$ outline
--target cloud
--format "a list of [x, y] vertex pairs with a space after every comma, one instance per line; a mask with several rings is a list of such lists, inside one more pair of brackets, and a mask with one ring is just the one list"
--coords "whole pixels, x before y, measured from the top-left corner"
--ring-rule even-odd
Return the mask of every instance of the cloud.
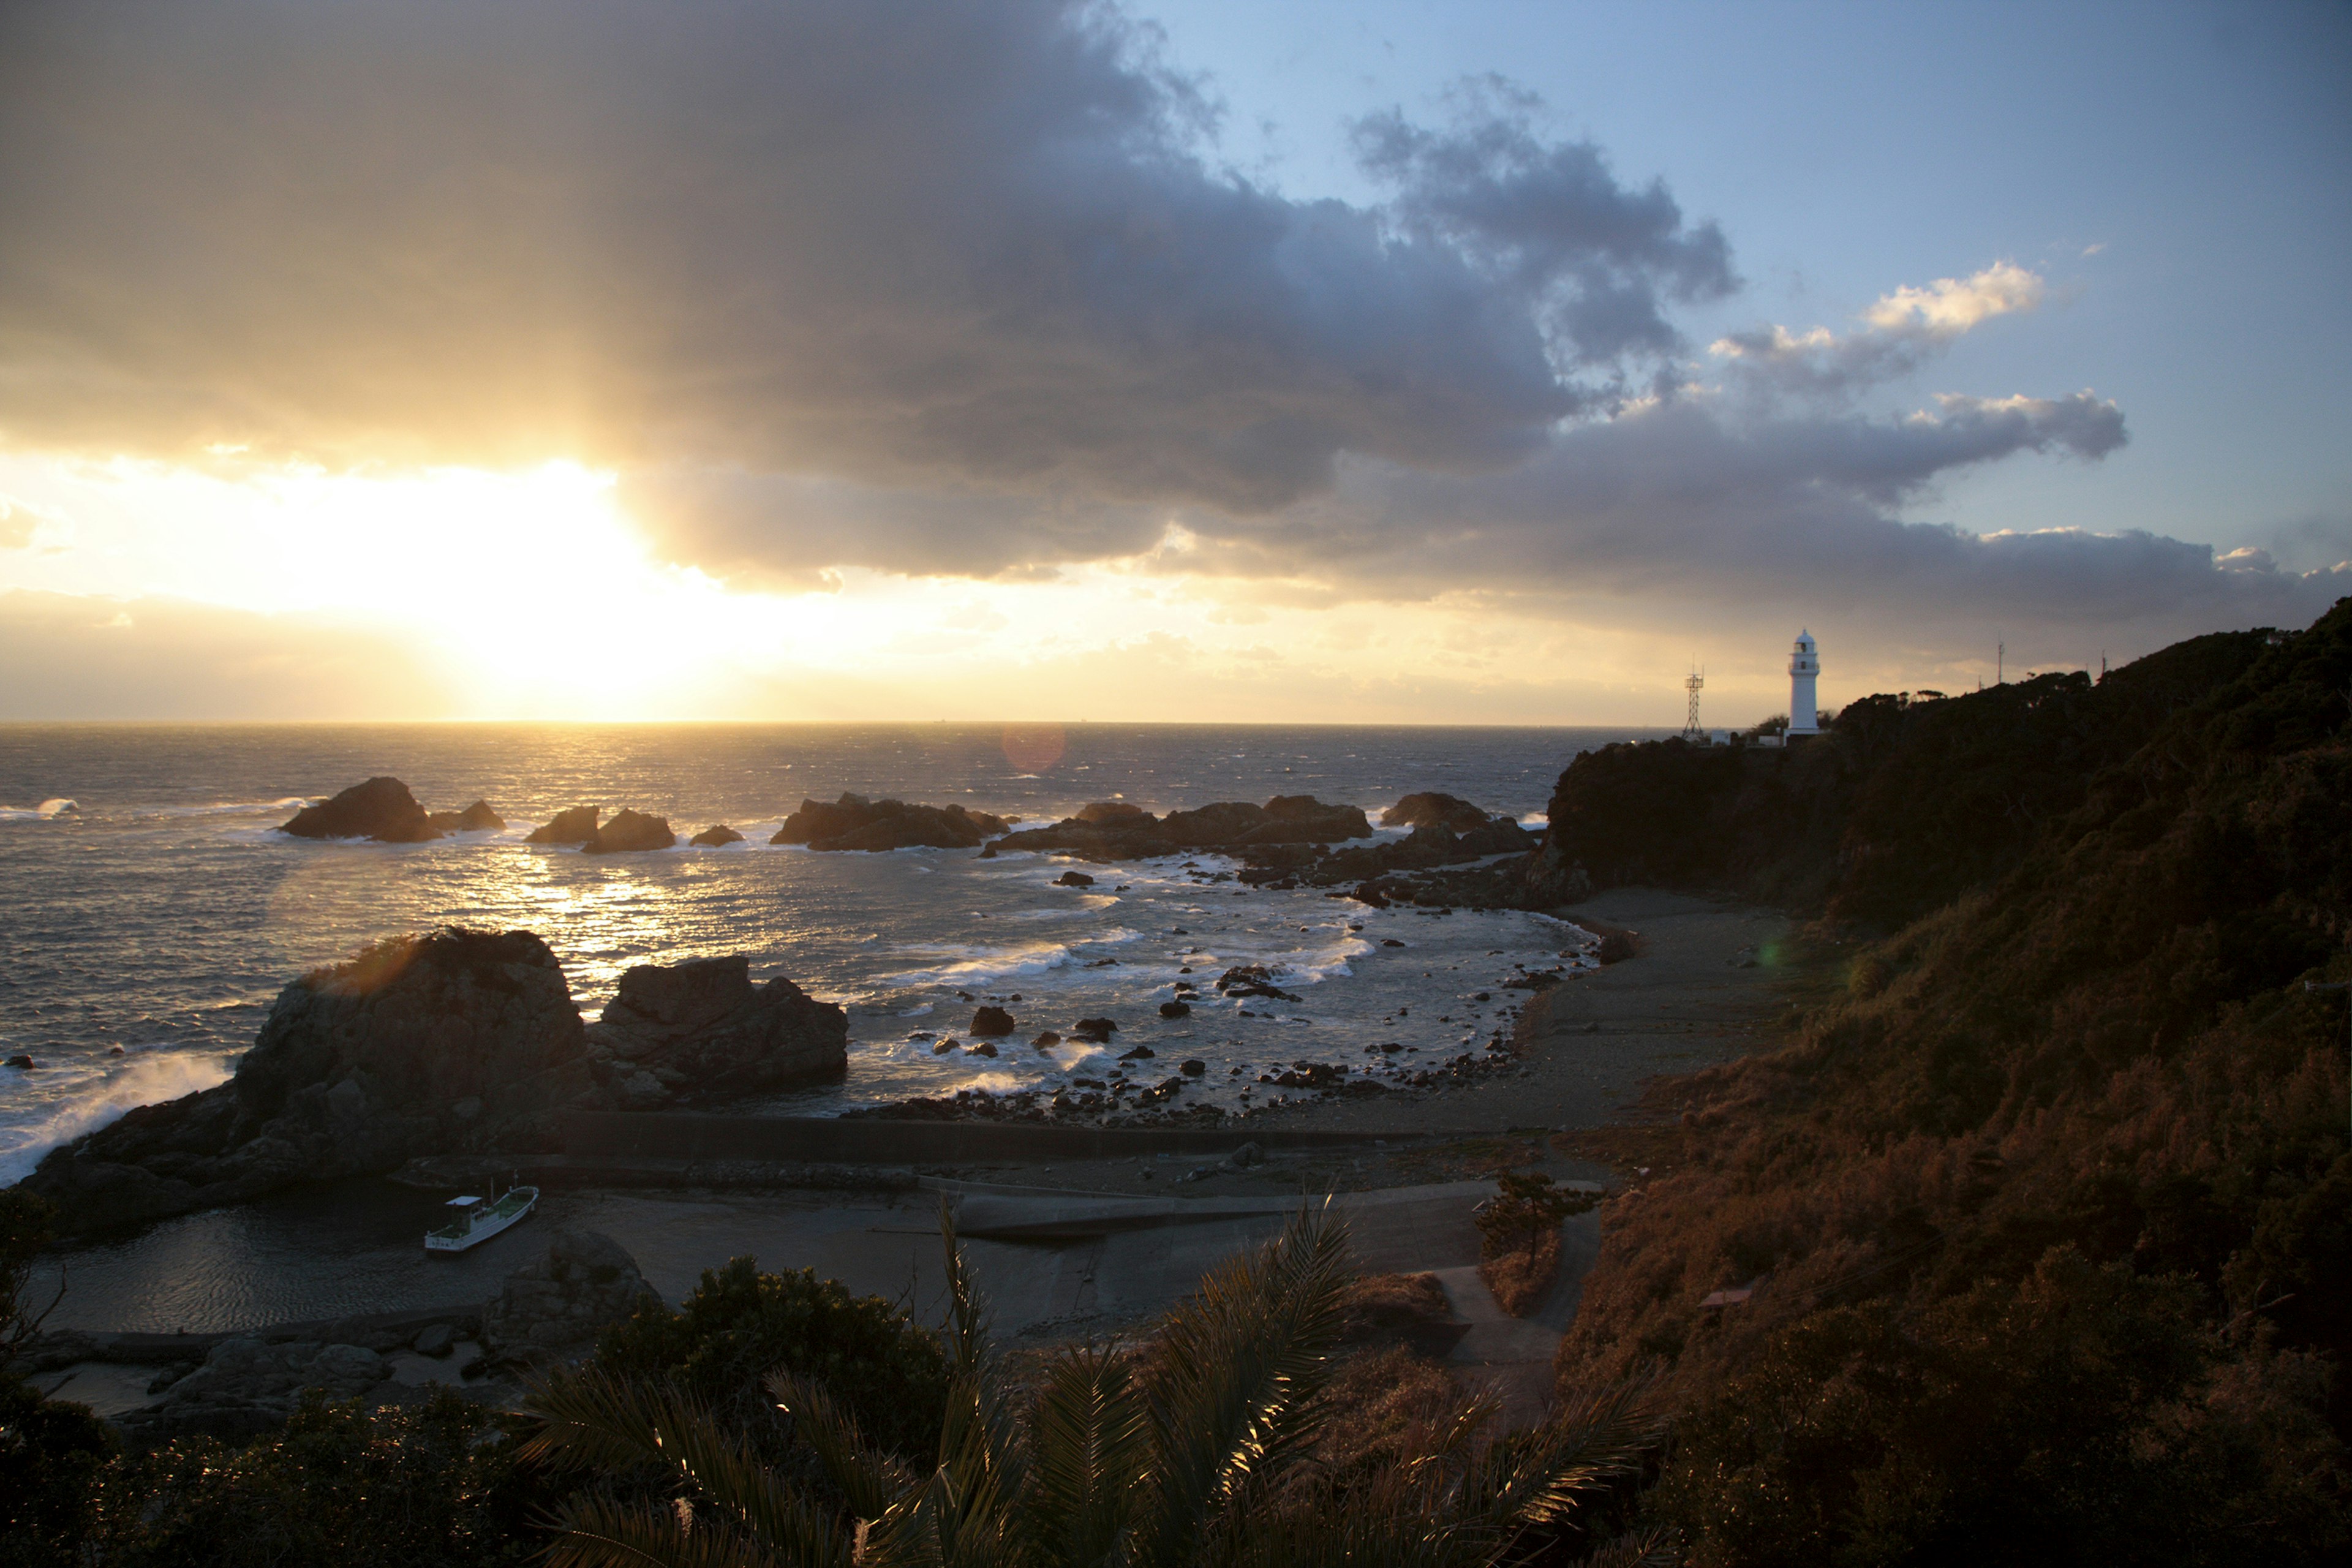
[[[1065, 491], [1106, 503], [1183, 500], [1242, 510], [1274, 509], [1326, 487], [1341, 451], [1450, 472], [1485, 469], [1528, 456], [1582, 395], [1562, 372], [1666, 341], [1648, 300], [1720, 289], [1729, 278], [1720, 235], [1686, 227], [1662, 187], [1622, 189], [1588, 147], [1546, 148], [1507, 121], [1430, 139], [1387, 121], [1402, 195], [1394, 214], [1282, 196], [1205, 163], [1200, 92], [1156, 58], [1152, 36], [1106, 7], [1037, 0], [930, 5], [460, 3], [112, 5], [0, 10], [0, 431], [18, 444], [344, 461], [505, 463], [562, 456], [626, 469], [700, 466], [898, 486]], [[1467, 159], [1482, 182], [1449, 205], [1432, 182]]]
[[1904, 286], [1874, 301], [1862, 315], [1863, 327], [1842, 337], [1821, 326], [1800, 334], [1776, 324], [1720, 338], [1709, 346], [1750, 389], [1836, 397], [1908, 374], [1958, 337], [1993, 317], [2034, 311], [2044, 298], [2045, 284], [2040, 276], [2004, 260], [1964, 279], [1942, 278], [1924, 287]]
[[373, 720], [440, 717], [452, 710], [455, 690], [408, 642], [393, 634], [311, 616], [272, 616], [171, 599], [120, 599], [16, 590], [0, 593], [0, 665], [9, 675], [0, 685], [0, 721], [87, 720]]

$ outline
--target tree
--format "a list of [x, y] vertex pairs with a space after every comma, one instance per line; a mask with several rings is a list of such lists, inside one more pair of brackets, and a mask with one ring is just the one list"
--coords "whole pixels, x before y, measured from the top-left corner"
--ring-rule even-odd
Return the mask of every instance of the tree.
[[[1402, 1459], [1343, 1484], [1318, 1472], [1307, 1457], [1331, 1408], [1324, 1399], [1349, 1270], [1343, 1228], [1328, 1216], [1306, 1212], [1268, 1247], [1213, 1271], [1192, 1299], [1167, 1315], [1148, 1351], [1087, 1345], [1055, 1354], [1034, 1394], [1014, 1388], [989, 1342], [981, 1300], [944, 1215], [952, 1313], [947, 1334], [954, 1372], [935, 1462], [921, 1473], [876, 1448], [822, 1386], [784, 1373], [769, 1380], [776, 1402], [832, 1478], [845, 1506], [830, 1509], [784, 1480], [702, 1401], [675, 1387], [595, 1373], [552, 1377], [534, 1389], [530, 1407], [545, 1424], [523, 1456], [605, 1480], [566, 1504], [551, 1561], [562, 1568], [654, 1564], [1064, 1564], [1492, 1563], [1508, 1560], [1543, 1532], [1573, 1530], [1591, 1504], [1634, 1476], [1663, 1435], [1659, 1419], [1640, 1388], [1574, 1402], [1536, 1431], [1480, 1441], [1495, 1406], [1484, 1396], [1460, 1401]], [[673, 1480], [670, 1500], [632, 1500], [614, 1481], [659, 1472]]]

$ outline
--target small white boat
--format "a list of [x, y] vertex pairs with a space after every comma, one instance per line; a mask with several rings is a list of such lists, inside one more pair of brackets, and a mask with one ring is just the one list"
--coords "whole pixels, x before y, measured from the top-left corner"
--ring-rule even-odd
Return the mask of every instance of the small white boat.
[[541, 1192], [535, 1185], [518, 1185], [491, 1200], [477, 1195], [464, 1195], [450, 1200], [448, 1206], [458, 1211], [450, 1224], [426, 1233], [424, 1244], [428, 1252], [462, 1252], [502, 1232], [532, 1212]]

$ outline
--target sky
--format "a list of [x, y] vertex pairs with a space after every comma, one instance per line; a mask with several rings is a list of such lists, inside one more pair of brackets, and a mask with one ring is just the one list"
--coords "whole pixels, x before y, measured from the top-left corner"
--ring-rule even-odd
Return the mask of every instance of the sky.
[[1785, 708], [1788, 646], [1801, 626], [1821, 640], [1823, 702], [2122, 661], [2200, 631], [2305, 624], [2352, 588], [2352, 8], [2341, 4], [1240, 3], [824, 5], [420, 0], [27, 4], [0, 7], [0, 719], [1005, 719], [1679, 725], [1685, 673], [1703, 667], [1709, 723], [1744, 725]]

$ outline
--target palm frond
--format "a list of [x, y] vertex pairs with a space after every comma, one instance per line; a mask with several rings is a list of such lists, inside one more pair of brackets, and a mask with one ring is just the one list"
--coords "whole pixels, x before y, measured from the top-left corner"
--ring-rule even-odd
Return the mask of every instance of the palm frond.
[[916, 1484], [913, 1477], [901, 1463], [868, 1445], [853, 1417], [836, 1405], [820, 1385], [780, 1370], [769, 1375], [766, 1385], [780, 1408], [794, 1421], [794, 1436], [809, 1445], [856, 1517], [876, 1521]]
[[1685, 1555], [1679, 1532], [1670, 1526], [1660, 1526], [1618, 1537], [1604, 1544], [1584, 1559], [1580, 1568], [1679, 1568]]
[[1142, 1542], [1144, 1561], [1172, 1564], [1189, 1559], [1214, 1521], [1285, 1468], [1302, 1450], [1314, 1398], [1328, 1381], [1329, 1351], [1338, 1337], [1341, 1297], [1349, 1279], [1344, 1227], [1326, 1208], [1302, 1210], [1276, 1242], [1210, 1273], [1193, 1297], [1170, 1314], [1160, 1339], [1151, 1415], [1156, 1484]]
[[1149, 1417], [1126, 1354], [1089, 1345], [1070, 1349], [1055, 1359], [1030, 1417], [1030, 1484], [1020, 1500], [1024, 1533], [1051, 1563], [1097, 1565], [1119, 1558], [1151, 1463]]
[[1508, 1528], [1567, 1521], [1591, 1498], [1636, 1475], [1664, 1441], [1668, 1426], [1653, 1380], [1640, 1380], [1575, 1398], [1538, 1428], [1499, 1440], [1472, 1462], [1464, 1474], [1457, 1505], [1462, 1517]]
[[556, 1374], [531, 1385], [524, 1407], [544, 1423], [518, 1457], [564, 1469], [655, 1467], [672, 1472], [782, 1562], [798, 1564], [847, 1564], [851, 1557], [849, 1538], [832, 1518], [791, 1492], [733, 1430], [717, 1419], [708, 1406], [666, 1384], [642, 1384], [591, 1372]]
[[589, 1496], [567, 1503], [559, 1514], [559, 1534], [545, 1554], [550, 1568], [782, 1568], [780, 1561], [734, 1530], [688, 1525], [673, 1509], [650, 1505], [625, 1505], [606, 1498]]

